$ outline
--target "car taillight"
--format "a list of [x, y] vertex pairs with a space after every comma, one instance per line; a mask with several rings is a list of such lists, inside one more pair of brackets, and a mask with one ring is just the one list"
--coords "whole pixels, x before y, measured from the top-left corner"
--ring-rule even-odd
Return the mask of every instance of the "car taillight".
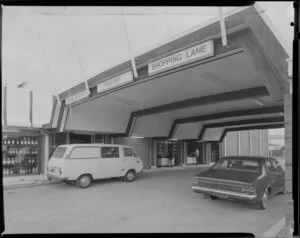
[[59, 169], [60, 176], [62, 173], [62, 172], [60, 168]]

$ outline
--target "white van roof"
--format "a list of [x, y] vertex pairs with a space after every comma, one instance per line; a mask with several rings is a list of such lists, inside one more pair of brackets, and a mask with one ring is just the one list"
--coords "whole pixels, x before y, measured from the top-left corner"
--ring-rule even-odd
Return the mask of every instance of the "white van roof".
[[124, 147], [128, 147], [132, 148], [132, 146], [123, 145], [115, 144], [108, 144], [100, 143], [88, 144], [82, 143], [79, 143], [75, 144], [63, 144], [58, 146], [61, 147], [59, 146], [72, 147], [81, 146], [88, 147], [103, 146], [109, 147], [113, 147], [117, 146]]

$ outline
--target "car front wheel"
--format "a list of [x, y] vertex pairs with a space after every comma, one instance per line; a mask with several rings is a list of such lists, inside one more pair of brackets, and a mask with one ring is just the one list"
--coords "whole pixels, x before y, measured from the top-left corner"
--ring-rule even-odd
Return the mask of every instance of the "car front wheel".
[[267, 188], [266, 190], [262, 196], [262, 197], [258, 204], [260, 209], [266, 209], [268, 207], [269, 195], [269, 191]]
[[83, 175], [81, 175], [76, 181], [76, 186], [80, 188], [85, 188], [89, 187], [92, 183], [92, 179], [91, 175], [85, 174]]
[[127, 182], [131, 182], [135, 180], [135, 171], [133, 170], [129, 170], [124, 177], [125, 181]]

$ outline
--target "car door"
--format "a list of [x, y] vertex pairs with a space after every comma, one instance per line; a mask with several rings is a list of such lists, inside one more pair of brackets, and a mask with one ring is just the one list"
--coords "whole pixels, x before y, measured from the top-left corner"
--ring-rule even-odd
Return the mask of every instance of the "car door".
[[124, 160], [124, 169], [126, 170], [125, 173], [128, 170], [133, 168], [134, 162], [133, 152], [131, 148], [127, 147], [125, 147], [123, 148]]
[[284, 171], [281, 167], [279, 163], [274, 159], [275, 160], [271, 160], [271, 162], [274, 168], [275, 168], [276, 174], [276, 178], [278, 186], [277, 191], [277, 192], [282, 191], [285, 187], [285, 175]]
[[266, 171], [270, 181], [269, 182], [271, 185], [271, 195], [272, 195], [278, 192], [279, 188], [279, 184], [277, 171], [276, 170], [273, 166], [270, 160], [266, 160], [265, 164], [266, 168]]
[[119, 147], [115, 146], [102, 146], [101, 149], [101, 163], [100, 163], [102, 174], [103, 172], [103, 178], [121, 177], [122, 162], [120, 158], [120, 154]]

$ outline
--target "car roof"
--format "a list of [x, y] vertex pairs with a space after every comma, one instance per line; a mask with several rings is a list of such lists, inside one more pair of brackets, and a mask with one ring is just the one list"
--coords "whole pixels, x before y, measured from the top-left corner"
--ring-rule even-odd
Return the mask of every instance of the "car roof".
[[248, 160], [263, 161], [267, 159], [271, 159], [275, 160], [276, 159], [272, 157], [262, 156], [226, 156], [228, 157], [223, 157], [219, 159], [231, 159]]

